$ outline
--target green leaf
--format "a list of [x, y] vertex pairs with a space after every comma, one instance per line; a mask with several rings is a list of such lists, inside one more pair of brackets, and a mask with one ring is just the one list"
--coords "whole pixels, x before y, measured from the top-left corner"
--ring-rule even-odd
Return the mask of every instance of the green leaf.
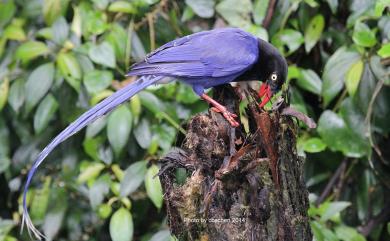
[[358, 52], [350, 50], [345, 47], [341, 47], [329, 58], [325, 66], [323, 76], [322, 95], [324, 99], [324, 105], [327, 106], [340, 91], [342, 89], [347, 73], [351, 66], [353, 64], [360, 60], [360, 56]]
[[65, 53], [63, 52], [58, 54], [57, 59], [57, 64], [61, 74], [70, 85], [71, 86], [78, 91], [80, 88], [82, 73], [80, 66], [76, 58], [72, 52], [69, 52]]
[[114, 213], [110, 220], [110, 224], [109, 227], [111, 239], [114, 241], [128, 241], [132, 240], [133, 236], [134, 227], [131, 213], [126, 209], [122, 207]]
[[320, 209], [322, 210], [322, 214], [320, 220], [324, 222], [330, 219], [336, 215], [339, 215], [341, 211], [342, 211], [352, 204], [349, 202], [339, 201], [337, 202], [326, 202], [322, 204], [321, 203]]
[[326, 144], [319, 138], [313, 137], [315, 138], [311, 138], [304, 141], [303, 146], [304, 151], [311, 153], [315, 153], [320, 152], [326, 149]]
[[22, 27], [14, 24], [12, 24], [8, 26], [7, 27], [4, 31], [4, 33], [3, 33], [6, 38], [11, 40], [22, 41], [26, 40], [26, 35]]
[[55, 98], [50, 94], [48, 94], [42, 101], [39, 105], [36, 112], [35, 111], [34, 120], [34, 127], [35, 133], [39, 134], [40, 133], [46, 128], [49, 122], [53, 117], [59, 106]]
[[93, 62], [112, 68], [116, 68], [115, 58], [115, 54], [113, 49], [111, 45], [107, 42], [104, 42], [99, 45], [93, 45], [89, 50], [89, 56]]
[[236, 27], [243, 27], [247, 26], [252, 23], [251, 22], [251, 18], [250, 14], [252, 9], [253, 9], [252, 2], [249, 0], [241, 0], [239, 4], [237, 4], [237, 1], [233, 0], [222, 0], [216, 7], [216, 11], [225, 19], [226, 19], [229, 24]]
[[263, 27], [252, 24], [253, 25], [249, 25], [251, 26], [245, 28], [246, 31], [261, 39], [265, 41], [269, 41], [269, 36], [267, 30], [264, 28]]
[[48, 91], [53, 83], [54, 73], [54, 64], [48, 63], [40, 66], [35, 69], [30, 75], [25, 85], [25, 94], [26, 110], [28, 114]]
[[322, 86], [322, 82], [318, 75], [312, 70], [310, 69], [304, 70], [306, 69], [301, 69], [301, 75], [297, 80], [297, 84], [302, 88], [315, 94], [320, 95], [321, 93]]
[[49, 53], [49, 50], [45, 43], [37, 41], [28, 41], [19, 46], [16, 51], [15, 56], [17, 59], [21, 59], [24, 63], [39, 56]]
[[10, 0], [6, 1], [1, 1], [0, 4], [0, 29], [2, 29], [12, 18], [15, 12], [16, 8], [16, 7], [13, 0]]
[[45, 182], [42, 188], [41, 189], [37, 189], [34, 193], [33, 199], [30, 208], [31, 218], [36, 221], [40, 221], [44, 219], [49, 202], [50, 189], [51, 179], [50, 177], [45, 177]]
[[[273, 36], [271, 41], [284, 55], [288, 55], [294, 52], [301, 46], [304, 41], [302, 34], [298, 31], [291, 29], [284, 29]], [[286, 53], [285, 47], [287, 47], [288, 51]]]
[[173, 239], [171, 235], [169, 230], [161, 230], [159, 231], [152, 236], [149, 241], [174, 241], [177, 239]]
[[109, 42], [114, 49], [115, 55], [117, 60], [123, 62], [125, 62], [126, 50], [126, 44], [128, 41], [127, 33], [126, 33], [125, 29], [118, 24], [114, 24], [111, 28], [111, 30], [108, 34], [105, 41]]
[[9, 93], [8, 101], [12, 108], [16, 113], [18, 113], [20, 108], [23, 104], [25, 100], [25, 84], [24, 79], [20, 78], [15, 80], [14, 80], [10, 88]]
[[94, 163], [89, 163], [87, 167], [80, 173], [77, 179], [78, 184], [79, 183], [83, 183], [89, 180], [95, 179], [101, 172], [105, 167], [105, 165], [101, 163], [96, 162]]
[[114, 12], [120, 12], [124, 13], [133, 14], [137, 13], [137, 9], [132, 3], [124, 1], [116, 1], [112, 3], [111, 3], [108, 9], [109, 11]]
[[108, 118], [107, 129], [107, 133], [108, 139], [113, 149], [115, 154], [118, 155], [125, 146], [128, 140], [131, 131], [132, 123], [132, 115], [129, 109], [124, 105], [122, 105], [115, 110], [110, 114]]
[[139, 161], [130, 165], [125, 171], [124, 176], [120, 184], [120, 196], [123, 197], [127, 196], [136, 190], [137, 190], [144, 180], [147, 168], [147, 162], [145, 161]]
[[149, 147], [152, 140], [152, 134], [150, 128], [150, 124], [148, 120], [149, 119], [143, 118], [134, 129], [134, 136], [138, 143], [143, 149], [147, 149]]
[[93, 71], [87, 72], [84, 76], [84, 84], [87, 90], [90, 94], [95, 94], [109, 87], [113, 79], [113, 75], [111, 71], [95, 70], [91, 70]]
[[324, 27], [325, 23], [324, 18], [321, 14], [318, 14], [312, 18], [309, 23], [305, 31], [304, 37], [305, 45], [305, 49], [307, 53], [313, 48], [320, 38], [322, 34]]
[[337, 11], [338, 5], [338, 0], [325, 0], [327, 1], [332, 12], [334, 15]]
[[374, 14], [376, 17], [380, 17], [382, 14], [385, 8], [390, 6], [390, 0], [377, 0], [375, 6]]
[[[17, 239], [13, 240], [12, 239], [10, 240], [6, 239], [10, 236], [6, 236], [12, 229], [17, 224], [11, 219], [0, 219], [0, 240], [9, 241], [17, 241]], [[1, 8], [1, 4], [0, 6]]]
[[109, 192], [109, 190], [111, 182], [110, 176], [108, 174], [104, 174], [101, 176], [95, 181], [93, 183], [89, 190], [89, 193], [88, 193], [90, 204], [93, 209], [95, 209], [103, 202], [104, 198]]
[[383, 58], [387, 58], [390, 57], [390, 42], [388, 43], [387, 43], [381, 46], [381, 47], [377, 52], [378, 55]]
[[352, 157], [360, 157], [367, 154], [367, 149], [362, 147], [362, 143], [356, 141], [356, 136], [347, 126], [345, 122], [342, 118], [332, 111], [326, 110], [322, 114], [319, 120], [317, 129], [322, 139], [332, 151], [342, 151], [345, 156]]
[[199, 100], [199, 96], [195, 94], [191, 87], [189, 85], [181, 84], [178, 87], [176, 96], [176, 100], [181, 103], [188, 104], [192, 104], [198, 101]]
[[361, 153], [369, 153], [370, 147], [367, 137], [367, 128], [365, 120], [365, 116], [360, 110], [358, 105], [352, 101], [352, 97], [348, 97], [342, 102], [340, 106], [340, 114], [347, 126], [352, 136], [351, 137], [352, 141], [348, 142], [353, 142], [353, 146], [356, 146], [356, 149], [360, 149]]
[[335, 229], [336, 236], [340, 239], [338, 240], [347, 241], [366, 241], [366, 238], [355, 229], [344, 225], [340, 225], [342, 226], [336, 226]]
[[65, 188], [55, 187], [50, 190], [51, 193], [49, 202], [50, 202], [49, 208], [44, 221], [42, 229], [47, 240], [54, 240], [53, 238], [57, 235], [60, 230], [61, 226], [63, 222], [64, 216], [68, 206], [68, 202], [67, 195], [64, 189]]
[[112, 209], [110, 205], [106, 204], [103, 204], [98, 207], [98, 213], [100, 218], [104, 219], [108, 218], [111, 214], [112, 213]]
[[269, 4], [269, 0], [257, 0], [254, 2], [254, 6], [253, 15], [254, 21], [257, 25], [261, 25], [263, 21], [266, 16]]
[[312, 230], [316, 241], [339, 241], [337, 237], [332, 231], [331, 229], [319, 222], [315, 221], [311, 221], [310, 224]]
[[52, 40], [56, 43], [60, 45], [63, 45], [66, 40], [67, 40], [69, 32], [69, 26], [64, 17], [59, 17], [53, 24], [51, 28], [52, 34]]
[[9, 89], [9, 81], [8, 77], [5, 77], [4, 79], [0, 81], [0, 112], [4, 107], [7, 102]]
[[107, 122], [107, 118], [105, 116], [96, 120], [87, 126], [86, 133], [86, 138], [91, 138], [95, 136], [106, 126]]
[[105, 10], [110, 1], [111, 0], [92, 0], [92, 1], [96, 7], [100, 10]]
[[57, 19], [65, 14], [67, 10], [69, 2], [69, 0], [60, 0], [62, 1], [54, 0], [44, 0], [43, 7], [43, 16], [46, 22], [50, 27]]
[[203, 18], [211, 18], [214, 14], [214, 10], [215, 0], [186, 0], [185, 3], [189, 6], [190, 6], [193, 11], [199, 16]]
[[362, 60], [359, 60], [353, 64], [352, 65], [348, 71], [346, 76], [345, 83], [349, 95], [354, 96], [358, 87], [362, 76], [363, 70], [364, 65]]
[[165, 107], [163, 103], [153, 94], [149, 92], [145, 91], [138, 93], [138, 95], [141, 101], [141, 104], [147, 108], [150, 111], [156, 115], [158, 115], [161, 111], [165, 111], [166, 108]]
[[151, 165], [153, 166], [149, 167], [146, 173], [145, 178], [145, 186], [148, 197], [152, 200], [153, 204], [159, 209], [162, 207], [163, 197], [162, 188], [160, 182], [160, 180], [158, 176], [156, 176], [159, 170], [157, 166], [155, 165]]
[[355, 25], [353, 34], [352, 38], [354, 42], [358, 45], [365, 47], [373, 47], [377, 42], [375, 34], [367, 25], [361, 22], [357, 22]]

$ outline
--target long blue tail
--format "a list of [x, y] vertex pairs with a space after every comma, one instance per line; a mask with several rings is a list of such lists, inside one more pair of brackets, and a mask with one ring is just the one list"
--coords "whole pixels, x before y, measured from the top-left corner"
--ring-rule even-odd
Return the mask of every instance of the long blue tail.
[[43, 150], [33, 164], [32, 168], [29, 171], [24, 188], [23, 197], [23, 209], [22, 230], [25, 223], [31, 236], [31, 231], [37, 239], [41, 239], [45, 237], [40, 231], [36, 229], [32, 222], [28, 212], [26, 201], [26, 196], [33, 177], [39, 166], [55, 147], [80, 130], [100, 117], [106, 114], [119, 105], [128, 100], [140, 91], [164, 78], [163, 76], [158, 76], [151, 75], [147, 76], [143, 76], [134, 82], [119, 90], [90, 109], [73, 122], [50, 142]]

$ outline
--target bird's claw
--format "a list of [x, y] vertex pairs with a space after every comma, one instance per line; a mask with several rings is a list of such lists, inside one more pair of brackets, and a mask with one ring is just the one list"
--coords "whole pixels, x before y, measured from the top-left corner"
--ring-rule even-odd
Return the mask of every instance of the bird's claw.
[[221, 110], [215, 107], [212, 107], [211, 110], [218, 113], [221, 113], [228, 122], [229, 122], [232, 127], [238, 127], [240, 124], [234, 119], [238, 117], [237, 115], [226, 110], [227, 109]]

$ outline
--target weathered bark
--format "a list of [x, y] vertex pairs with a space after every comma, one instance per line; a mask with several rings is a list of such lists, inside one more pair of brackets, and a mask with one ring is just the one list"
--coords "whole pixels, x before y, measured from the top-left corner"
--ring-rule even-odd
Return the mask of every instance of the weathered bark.
[[[299, 241], [312, 240], [307, 212], [308, 206], [308, 195], [303, 178], [303, 160], [296, 155], [296, 125], [290, 117], [280, 115], [277, 110], [270, 113], [259, 110], [255, 102], [251, 102], [246, 109], [250, 132], [246, 133], [242, 128], [231, 128], [227, 122], [217, 113], [204, 114], [193, 117], [189, 122], [186, 136], [179, 144], [180, 148], [174, 149], [165, 157], [161, 160], [162, 168], [160, 172], [160, 177], [164, 191], [169, 225], [172, 233], [181, 240], [289, 240], [295, 240]], [[224, 86], [216, 89], [215, 94], [216, 99], [228, 106], [228, 110], [238, 113], [238, 99], [231, 87]], [[184, 182], [180, 183], [177, 169], [186, 170], [187, 177]]]

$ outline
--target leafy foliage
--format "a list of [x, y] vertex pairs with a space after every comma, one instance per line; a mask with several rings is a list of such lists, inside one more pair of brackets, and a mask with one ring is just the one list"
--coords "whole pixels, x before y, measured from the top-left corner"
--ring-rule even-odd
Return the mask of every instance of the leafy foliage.
[[[58, 133], [83, 112], [132, 79], [125, 79], [124, 75], [131, 64], [144, 58], [146, 53], [177, 37], [214, 27], [229, 26], [239, 27], [274, 44], [288, 59], [291, 105], [318, 121], [318, 130], [308, 130], [302, 125], [297, 146], [299, 153], [306, 156], [306, 177], [312, 203], [309, 212], [312, 219], [311, 226], [316, 240], [389, 240], [388, 225], [382, 219], [372, 227], [365, 225], [387, 209], [390, 185], [389, 164], [390, 98], [389, 58], [390, 54], [390, 20], [388, 0], [343, 1], [335, 0], [295, 0], [277, 1], [274, 11], [269, 11], [273, 1], [267, 0], [234, 1], [230, 0], [173, 1], [161, 0], [75, 0], [5, 0], [0, 3], [0, 157], [1, 199], [0, 240], [28, 240], [27, 233], [19, 235], [20, 215], [20, 192], [27, 170], [41, 149]], [[67, 141], [47, 159], [46, 164], [35, 178], [34, 188], [28, 193], [28, 203], [34, 223], [38, 224], [49, 239], [64, 240], [172, 240], [166, 229], [161, 186], [158, 179], [154, 177], [158, 170], [155, 160], [170, 149], [183, 123], [193, 114], [206, 110], [206, 105], [199, 100], [188, 86], [171, 83], [164, 85], [150, 87], [107, 116], [90, 125], [86, 130]]]

